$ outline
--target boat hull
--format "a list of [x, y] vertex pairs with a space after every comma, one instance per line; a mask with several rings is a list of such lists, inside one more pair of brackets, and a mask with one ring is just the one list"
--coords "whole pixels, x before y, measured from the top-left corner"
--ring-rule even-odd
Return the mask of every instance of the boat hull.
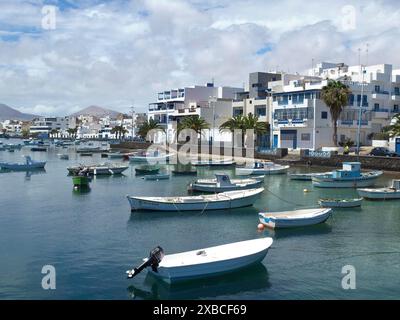
[[321, 199], [319, 202], [320, 206], [326, 208], [352, 208], [361, 206], [362, 204], [363, 199], [361, 198], [362, 199], [351, 200], [345, 201], [347, 200], [325, 200]]
[[213, 193], [218, 192], [224, 192], [240, 190], [244, 190], [256, 188], [260, 187], [263, 183], [263, 181], [256, 181], [255, 183], [251, 183], [242, 185], [238, 184], [236, 185], [234, 184], [230, 186], [217, 186], [216, 183], [212, 184], [210, 184], [194, 183], [190, 185], [190, 190], [192, 191], [205, 192]]
[[237, 198], [231, 199], [227, 197], [219, 197], [217, 201], [207, 200], [203, 201], [179, 202], [176, 201], [164, 202], [138, 197], [133, 197], [129, 196], [127, 197], [131, 207], [131, 210], [163, 211], [175, 212], [178, 211], [194, 211], [217, 210], [239, 208], [243, 207], [252, 206], [259, 197], [261, 193], [264, 189], [260, 191], [242, 198]]
[[152, 275], [168, 283], [174, 283], [192, 280], [202, 278], [212, 277], [236, 271], [261, 262], [267, 255], [269, 248], [266, 248], [265, 250], [248, 256], [227, 260], [202, 264], [193, 266], [194, 265], [189, 266], [166, 268], [162, 267], [158, 268], [158, 273], [151, 270], [149, 271]]
[[349, 188], [368, 187], [374, 185], [378, 177], [371, 178], [367, 179], [342, 180], [328, 179], [321, 179], [317, 177], [313, 177], [312, 182], [313, 186], [321, 188]]
[[358, 189], [357, 191], [359, 195], [365, 198], [370, 199], [380, 200], [393, 199], [400, 199], [400, 190], [380, 189], [372, 189], [368, 190], [362, 189]]
[[30, 170], [44, 169], [46, 162], [40, 162], [42, 163], [37, 163], [28, 165], [24, 164], [14, 164], [0, 163], [0, 167], [1, 169], [12, 170], [19, 170], [23, 171]]
[[289, 166], [281, 166], [283, 167], [271, 168], [237, 168], [236, 170], [236, 174], [239, 175], [274, 175], [287, 173]]
[[166, 180], [170, 178], [170, 177], [167, 173], [166, 175], [160, 174], [157, 174], [153, 175], [147, 175], [142, 178], [145, 180]]
[[196, 250], [170, 255], [166, 255], [159, 265], [157, 272], [149, 270], [151, 274], [160, 279], [169, 283], [173, 283], [195, 279], [212, 277], [239, 270], [260, 262], [264, 259], [273, 242], [272, 238], [261, 238], [259, 239], [249, 240], [208, 248]]
[[324, 223], [331, 215], [331, 209], [325, 209], [319, 214], [314, 216], [306, 217], [289, 217], [289, 218], [274, 216], [273, 212], [272, 214], [259, 213], [259, 219], [262, 224], [269, 228], [274, 229], [281, 229], [301, 227], [309, 226]]

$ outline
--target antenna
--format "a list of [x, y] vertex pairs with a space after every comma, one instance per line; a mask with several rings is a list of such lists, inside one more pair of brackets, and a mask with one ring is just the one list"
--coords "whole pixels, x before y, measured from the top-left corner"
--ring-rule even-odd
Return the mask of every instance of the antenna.
[[366, 64], [368, 67], [369, 60], [368, 62], [369, 56], [369, 43], [367, 43], [366, 46]]
[[358, 64], [361, 65], [361, 48], [358, 48]]

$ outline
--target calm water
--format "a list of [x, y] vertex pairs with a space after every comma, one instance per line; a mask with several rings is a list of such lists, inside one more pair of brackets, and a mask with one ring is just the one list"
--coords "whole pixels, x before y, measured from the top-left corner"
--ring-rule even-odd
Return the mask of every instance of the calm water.
[[[183, 213], [131, 213], [126, 195], [185, 195], [187, 184], [195, 177], [176, 177], [163, 181], [145, 181], [135, 176], [133, 164], [121, 177], [94, 178], [90, 192], [82, 194], [73, 191], [71, 178], [67, 176], [66, 166], [76, 163], [105, 161], [98, 154], [90, 158], [77, 156], [72, 149], [53, 149], [46, 153], [32, 153], [27, 149], [11, 153], [0, 150], [0, 161], [23, 161], [20, 155], [31, 154], [35, 160], [47, 160], [46, 171], [30, 175], [23, 172], [0, 173], [0, 299], [278, 299], [352, 299], [359, 298], [398, 299], [400, 295], [400, 201], [373, 202], [365, 200], [362, 209], [338, 209], [327, 223], [313, 227], [287, 231], [257, 231], [259, 210], [286, 210], [315, 205], [319, 197], [356, 197], [355, 190], [313, 189], [310, 182], [290, 181], [285, 175], [267, 177], [264, 184], [268, 189], [252, 208], [228, 211]], [[274, 244], [263, 263], [242, 271], [210, 280], [195, 281], [171, 287], [160, 282], [143, 272], [133, 280], [126, 280], [125, 271], [140, 262], [154, 246], [161, 245], [167, 253], [171, 253], [255, 238], [269, 236], [274, 237]], [[357, 290], [347, 291], [341, 288], [342, 267], [349, 264], [357, 269]], [[57, 273], [56, 290], [43, 290], [41, 268], [46, 264], [54, 265]], [[56, 155], [61, 152], [70, 154], [70, 161], [59, 160]], [[396, 176], [385, 175], [377, 184], [384, 185]], [[212, 176], [212, 171], [202, 169], [199, 176]], [[292, 168], [292, 171], [307, 171], [307, 168]], [[312, 192], [304, 193], [303, 188], [308, 188]], [[276, 195], [290, 202], [283, 202]]]

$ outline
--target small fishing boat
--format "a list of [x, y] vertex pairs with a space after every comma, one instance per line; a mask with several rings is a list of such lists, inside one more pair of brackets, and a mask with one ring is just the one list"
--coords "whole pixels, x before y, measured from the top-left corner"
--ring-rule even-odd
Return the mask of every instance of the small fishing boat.
[[93, 153], [80, 153], [80, 156], [83, 156], [81, 157], [86, 156], [93, 156]]
[[170, 175], [168, 174], [149, 174], [151, 175], [146, 175], [142, 178], [145, 180], [157, 180], [155, 181], [161, 180], [165, 180], [170, 178]]
[[128, 169], [128, 166], [122, 164], [114, 163], [102, 163], [104, 164], [86, 165], [81, 165], [67, 168], [69, 174], [76, 175], [82, 170], [86, 168], [88, 169], [88, 174], [91, 175], [114, 175], [121, 174], [126, 170]]
[[321, 207], [328, 208], [352, 208], [361, 206], [363, 199], [364, 198], [357, 198], [355, 199], [320, 199], [318, 202]]
[[69, 160], [69, 155], [67, 154], [58, 154], [56, 155], [60, 158], [58, 159], [65, 160]]
[[13, 150], [19, 150], [23, 147], [22, 146], [21, 144], [7, 144], [3, 145], [3, 147], [4, 149], [9, 151], [11, 150], [15, 151]]
[[96, 153], [104, 151], [100, 146], [93, 146], [87, 145], [89, 146], [83, 146], [76, 149], [76, 152], [79, 153]]
[[172, 211], [185, 211], [230, 209], [243, 207], [252, 206], [264, 190], [264, 188], [259, 188], [255, 189], [252, 189], [236, 191], [232, 191], [210, 195], [189, 196], [161, 197], [141, 196], [137, 197], [133, 196], [127, 196], [129, 202], [132, 210]]
[[83, 168], [83, 169], [79, 171], [77, 175], [73, 176], [72, 181], [73, 179], [73, 184], [75, 189], [82, 189], [89, 188], [89, 184], [92, 180], [90, 176], [89, 175], [89, 169], [87, 168]]
[[287, 228], [300, 227], [318, 224], [325, 222], [329, 218], [331, 214], [332, 210], [331, 208], [316, 208], [312, 209], [307, 209], [288, 211], [281, 212], [259, 213], [259, 219], [262, 224], [269, 228], [275, 229], [280, 228]]
[[41, 162], [32, 160], [30, 156], [25, 156], [26, 163], [10, 163], [0, 162], [0, 167], [1, 169], [12, 170], [25, 170], [44, 169], [46, 162]]
[[197, 170], [171, 170], [172, 174], [175, 175], [197, 175]]
[[328, 174], [329, 174], [329, 172], [326, 172], [322, 173], [293, 173], [289, 175], [289, 178], [292, 180], [309, 181], [311, 181], [313, 176], [314, 177], [322, 176]]
[[141, 272], [145, 268], [150, 267], [149, 272], [154, 276], [168, 283], [171, 283], [200, 278], [210, 277], [238, 270], [260, 262], [264, 259], [273, 242], [272, 237], [259, 238], [261, 239], [248, 240], [195, 250], [173, 254], [165, 255], [163, 249], [159, 246], [153, 249], [149, 255], [139, 267], [127, 271], [128, 278], [132, 278]]
[[173, 155], [172, 153], [166, 154], [162, 154], [158, 151], [154, 151], [153, 153], [143, 153], [129, 156], [129, 161], [134, 162], [144, 163], [146, 162], [150, 164], [163, 163], [168, 162], [169, 160]]
[[236, 174], [239, 175], [258, 175], [262, 174], [265, 175], [269, 175], [282, 174], [287, 172], [287, 170], [291, 167], [288, 165], [284, 165], [276, 164], [272, 162], [268, 161], [263, 162], [261, 161], [257, 161], [249, 166], [238, 168], [236, 168]]
[[32, 147], [30, 150], [34, 152], [46, 152], [47, 150], [47, 148], [45, 147]]
[[136, 168], [135, 169], [136, 174], [145, 175], [151, 175], [159, 173], [160, 169], [159, 167], [149, 166], [144, 166]]
[[392, 184], [390, 187], [382, 188], [369, 188], [357, 189], [358, 194], [363, 197], [369, 199], [383, 200], [392, 199], [400, 199], [400, 180], [394, 179], [393, 181], [392, 179]]
[[204, 166], [213, 167], [230, 166], [235, 165], [236, 162], [232, 160], [226, 160], [223, 159], [219, 160], [197, 160], [191, 161], [191, 164], [194, 166]]
[[335, 170], [328, 174], [317, 176], [312, 177], [312, 182], [314, 186], [324, 188], [348, 188], [367, 187], [373, 185], [376, 181], [383, 173], [382, 171], [361, 172], [361, 162], [344, 162], [342, 170]]
[[223, 192], [237, 190], [241, 190], [252, 189], [260, 187], [263, 183], [262, 181], [258, 181], [253, 179], [232, 179], [226, 174], [215, 174], [216, 179], [200, 179], [194, 182], [189, 185], [189, 191], [210, 192], [214, 193], [215, 192]]

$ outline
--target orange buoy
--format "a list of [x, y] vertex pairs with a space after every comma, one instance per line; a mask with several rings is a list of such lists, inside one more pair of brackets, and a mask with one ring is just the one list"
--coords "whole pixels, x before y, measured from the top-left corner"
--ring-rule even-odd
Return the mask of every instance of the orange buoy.
[[257, 229], [260, 231], [264, 230], [265, 226], [261, 223], [259, 225], [258, 223]]

